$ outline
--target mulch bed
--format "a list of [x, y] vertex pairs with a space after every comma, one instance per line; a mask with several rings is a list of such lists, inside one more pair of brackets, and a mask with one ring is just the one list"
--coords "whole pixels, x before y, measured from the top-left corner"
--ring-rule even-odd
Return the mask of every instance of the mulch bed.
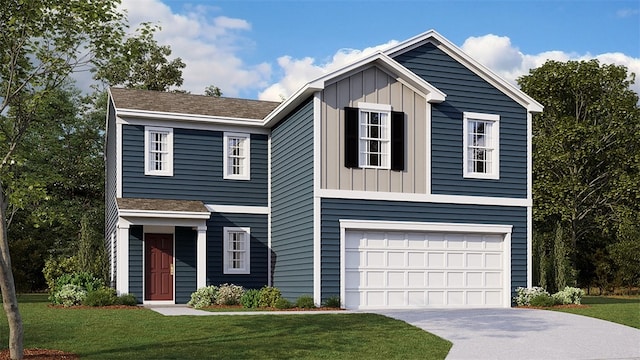
[[[46, 349], [39, 349], [35, 348], [33, 349], [24, 349], [24, 355], [23, 359], [42, 360], [72, 360], [79, 359], [79, 356], [76, 354], [62, 351], [58, 350]], [[0, 352], [0, 360], [10, 360], [10, 349], [5, 349]]]

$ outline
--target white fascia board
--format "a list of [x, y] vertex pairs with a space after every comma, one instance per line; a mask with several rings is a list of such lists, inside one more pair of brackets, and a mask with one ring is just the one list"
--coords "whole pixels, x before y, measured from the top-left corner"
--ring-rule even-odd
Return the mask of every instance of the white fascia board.
[[139, 210], [119, 209], [117, 214], [121, 217], [152, 218], [161, 218], [184, 219], [205, 219], [205, 220], [210, 218], [210, 212], [186, 212], [166, 211], [144, 210]]
[[290, 97], [275, 109], [265, 118], [264, 125], [268, 127], [280, 120], [303, 101], [316, 92], [323, 90], [326, 86], [338, 81], [356, 71], [358, 71], [368, 66], [375, 65], [385, 70], [393, 76], [409, 85], [425, 96], [427, 102], [434, 103], [444, 102], [446, 94], [424, 80], [382, 52], [378, 51], [366, 57], [352, 63], [339, 69], [324, 75], [306, 84]]
[[191, 122], [181, 121], [177, 119], [165, 120], [160, 120], [153, 118], [138, 118], [128, 117], [130, 118], [117, 117], [115, 122], [119, 125], [131, 125], [150, 126], [180, 129], [186, 129], [212, 131], [233, 132], [244, 132], [252, 134], [262, 134], [267, 135], [270, 133], [269, 129], [261, 127], [227, 124], [208, 122]]
[[150, 119], [161, 120], [175, 120], [219, 124], [238, 125], [245, 126], [258, 127], [262, 127], [262, 119], [253, 119], [213, 116], [190, 114], [163, 112], [133, 109], [117, 108], [116, 112], [118, 117], [126, 117]]
[[512, 198], [494, 197], [474, 196], [452, 195], [428, 194], [385, 192], [362, 191], [342, 190], [321, 189], [317, 191], [317, 196], [324, 198], [352, 199], [369, 200], [379, 200], [395, 202], [401, 201], [406, 202], [431, 203], [438, 203], [468, 205], [512, 206], [521, 207], [532, 206], [532, 200], [524, 198]]
[[543, 106], [514, 85], [505, 80], [487, 67], [481, 64], [469, 56], [460, 48], [448, 40], [443, 36], [434, 30], [429, 30], [396, 45], [384, 51], [384, 55], [394, 56], [411, 50], [425, 43], [430, 42], [461, 63], [479, 76], [499, 89], [514, 100], [526, 108], [530, 113], [541, 113], [543, 110]]
[[271, 113], [266, 116], [262, 124], [264, 127], [271, 127], [281, 120], [310, 96], [316, 92], [323, 89], [323, 87], [318, 88], [317, 84], [307, 83], [274, 109]]
[[223, 213], [251, 214], [264, 215], [269, 215], [269, 206], [247, 206], [227, 205], [209, 204], [204, 205], [210, 212]]

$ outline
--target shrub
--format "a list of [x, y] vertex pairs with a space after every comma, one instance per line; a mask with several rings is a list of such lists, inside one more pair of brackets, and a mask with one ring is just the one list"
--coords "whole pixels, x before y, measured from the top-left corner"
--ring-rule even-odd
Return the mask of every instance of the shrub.
[[78, 262], [76, 257], [65, 257], [59, 256], [57, 257], [52, 257], [46, 260], [44, 267], [42, 271], [49, 290], [52, 294], [56, 288], [56, 280], [65, 274], [70, 274], [76, 272], [78, 268]]
[[292, 307], [292, 305], [290, 301], [288, 299], [280, 297], [275, 303], [275, 308], [280, 309], [288, 309]]
[[264, 286], [260, 291], [259, 299], [258, 304], [259, 307], [274, 307], [278, 299], [281, 298], [281, 293], [279, 289], [272, 287]]
[[547, 293], [541, 293], [534, 296], [530, 299], [530, 306], [541, 307], [550, 307], [556, 305], [556, 301], [555, 301], [554, 297], [553, 297]]
[[94, 291], [88, 292], [86, 297], [83, 302], [83, 305], [95, 307], [102, 306], [106, 306], [115, 305], [117, 298], [115, 289], [105, 287]]
[[61, 289], [54, 294], [53, 300], [54, 304], [62, 305], [67, 307], [69, 306], [80, 305], [84, 301], [87, 296], [87, 291], [80, 286], [73, 284], [66, 284], [61, 287]]
[[517, 306], [531, 306], [531, 300], [535, 297], [541, 294], [549, 295], [545, 289], [541, 287], [536, 287], [528, 288], [518, 287], [516, 290], [516, 295], [513, 299]]
[[218, 291], [218, 287], [212, 285], [200, 288], [195, 291], [195, 292], [191, 294], [191, 298], [187, 305], [193, 307], [197, 309], [205, 307], [210, 306], [215, 303], [216, 297]]
[[115, 304], [118, 305], [131, 306], [135, 306], [137, 305], [137, 301], [136, 297], [132, 294], [122, 294], [116, 298], [116, 300]]
[[562, 290], [552, 295], [552, 296], [556, 303], [561, 304], [581, 304], [581, 300], [584, 293], [583, 289], [572, 287], [567, 286]]
[[65, 274], [61, 275], [55, 282], [55, 286], [54, 291], [56, 291], [66, 284], [70, 284], [77, 285], [82, 287], [89, 292], [97, 290], [104, 287], [104, 282], [100, 279], [96, 277], [90, 272], [72, 272], [74, 273]]
[[313, 297], [308, 295], [303, 295], [296, 300], [296, 307], [301, 308], [316, 308]]
[[241, 298], [240, 302], [243, 307], [246, 308], [256, 308], [259, 306], [260, 290], [256, 289], [252, 289], [245, 291], [245, 292]]
[[230, 284], [222, 284], [218, 289], [216, 298], [215, 303], [219, 305], [238, 305], [245, 291], [243, 287], [241, 286]]
[[341, 306], [340, 296], [335, 295], [326, 299], [323, 304], [325, 307], [334, 308], [340, 308]]

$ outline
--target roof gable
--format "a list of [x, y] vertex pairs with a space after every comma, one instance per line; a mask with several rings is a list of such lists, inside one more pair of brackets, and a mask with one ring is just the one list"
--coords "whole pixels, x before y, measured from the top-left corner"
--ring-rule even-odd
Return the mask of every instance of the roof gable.
[[535, 100], [485, 66], [481, 64], [469, 56], [461, 49], [434, 30], [429, 30], [394, 46], [384, 51], [386, 55], [394, 58], [400, 55], [423, 45], [427, 43], [431, 43], [439, 49], [480, 77], [512, 99], [516, 102], [524, 107], [530, 112], [537, 113], [542, 112], [543, 106]]

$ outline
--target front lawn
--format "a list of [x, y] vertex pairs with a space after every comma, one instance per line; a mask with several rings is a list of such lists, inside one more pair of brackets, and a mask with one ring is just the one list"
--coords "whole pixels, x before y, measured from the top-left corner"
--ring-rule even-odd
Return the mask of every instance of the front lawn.
[[[25, 328], [25, 348], [42, 348], [62, 350], [75, 353], [84, 359], [245, 359], [249, 358], [264, 359], [304, 358], [308, 359], [373, 358], [396, 359], [418, 358], [425, 359], [444, 359], [451, 347], [451, 343], [403, 322], [372, 314], [266, 315], [244, 316], [166, 317], [147, 309], [75, 309], [49, 308], [45, 295], [21, 295], [19, 300]], [[0, 317], [0, 341], [4, 349], [8, 341], [8, 328], [3, 311]]]
[[581, 303], [589, 307], [573, 308], [553, 308], [553, 310], [582, 315], [601, 319], [621, 324], [640, 329], [640, 296], [625, 297], [584, 296]]

